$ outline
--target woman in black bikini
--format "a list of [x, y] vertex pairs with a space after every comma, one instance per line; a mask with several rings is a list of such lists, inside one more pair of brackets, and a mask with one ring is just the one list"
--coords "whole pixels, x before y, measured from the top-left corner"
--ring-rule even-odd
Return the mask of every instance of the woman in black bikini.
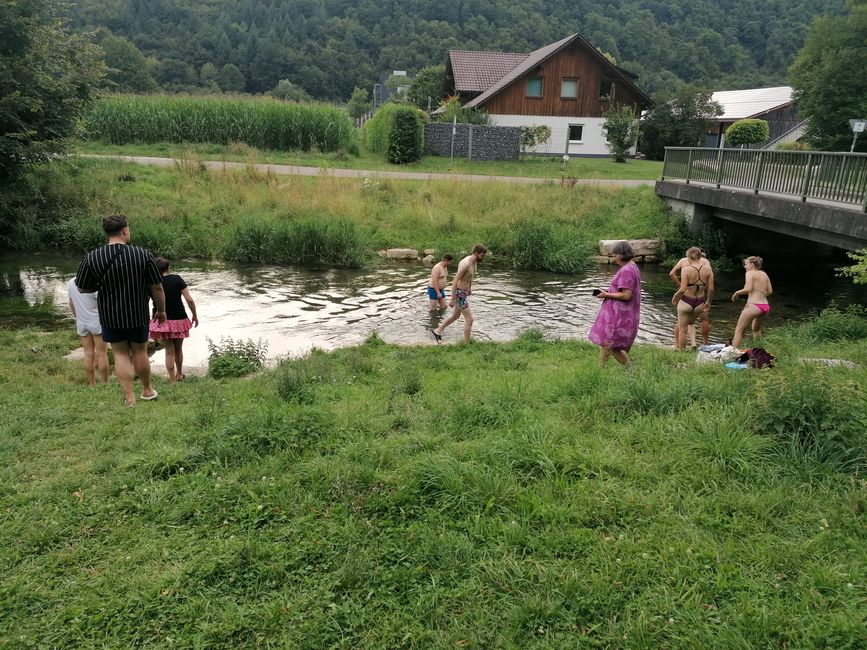
[[678, 349], [685, 349], [686, 345], [688, 328], [703, 312], [709, 304], [714, 292], [714, 277], [712, 269], [707, 260], [702, 258], [701, 251], [698, 247], [693, 247], [688, 250], [686, 255], [688, 263], [680, 268], [681, 282], [680, 287], [672, 298], [672, 303], [677, 309], [678, 326], [680, 330], [680, 336], [678, 342]]

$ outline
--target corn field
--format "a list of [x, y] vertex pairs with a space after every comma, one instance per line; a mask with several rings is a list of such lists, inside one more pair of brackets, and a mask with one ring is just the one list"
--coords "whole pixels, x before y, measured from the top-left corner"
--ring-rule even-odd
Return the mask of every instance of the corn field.
[[172, 96], [112, 95], [97, 101], [85, 119], [86, 137], [113, 144], [173, 142], [228, 144], [234, 142], [241, 142], [260, 149], [333, 152], [341, 149], [350, 150], [355, 147], [355, 130], [347, 115], [338, 109], [325, 105], [289, 103], [265, 97]]

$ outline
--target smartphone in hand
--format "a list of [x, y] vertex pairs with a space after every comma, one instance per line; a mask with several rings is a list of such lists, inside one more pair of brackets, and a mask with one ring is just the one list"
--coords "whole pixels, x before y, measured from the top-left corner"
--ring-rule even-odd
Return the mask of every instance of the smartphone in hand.
[[592, 291], [592, 295], [595, 297], [602, 293], [603, 292], [599, 289], [593, 289]]

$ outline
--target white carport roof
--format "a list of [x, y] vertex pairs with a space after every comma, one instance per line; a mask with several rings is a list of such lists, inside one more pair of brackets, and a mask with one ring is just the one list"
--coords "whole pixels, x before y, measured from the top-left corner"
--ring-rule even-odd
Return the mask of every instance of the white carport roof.
[[730, 121], [748, 118], [760, 115], [774, 109], [792, 102], [793, 89], [788, 86], [730, 91], [720, 91], [712, 93], [712, 99], [720, 104], [723, 109], [723, 114], [713, 119], [717, 121]]

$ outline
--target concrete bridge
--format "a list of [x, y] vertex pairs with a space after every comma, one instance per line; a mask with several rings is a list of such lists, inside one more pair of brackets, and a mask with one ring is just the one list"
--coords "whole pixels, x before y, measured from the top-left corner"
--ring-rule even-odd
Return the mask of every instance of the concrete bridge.
[[692, 229], [700, 229], [711, 218], [720, 219], [847, 250], [867, 249], [867, 154], [726, 149], [667, 148], [662, 177], [656, 184], [656, 191], [675, 211], [683, 213]]

